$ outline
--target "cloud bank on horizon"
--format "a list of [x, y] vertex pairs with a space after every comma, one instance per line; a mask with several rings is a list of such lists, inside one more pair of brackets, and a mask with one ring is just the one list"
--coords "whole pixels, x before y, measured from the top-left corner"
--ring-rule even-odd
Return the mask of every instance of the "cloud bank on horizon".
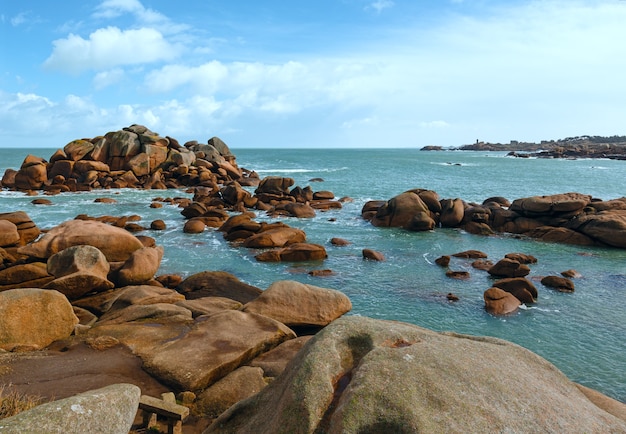
[[27, 0], [0, 5], [0, 147], [61, 147], [75, 138], [91, 137], [137, 123], [181, 140], [206, 140], [217, 135], [234, 148], [261, 147], [421, 147], [426, 145], [457, 146], [480, 139], [488, 142], [535, 141], [581, 135], [626, 135], [626, 88], [623, 77], [626, 70], [626, 2], [618, 0], [325, 0], [288, 4], [276, 0], [228, 2], [224, 0], [174, 3], [163, 0], [121, 0], [42, 2]]

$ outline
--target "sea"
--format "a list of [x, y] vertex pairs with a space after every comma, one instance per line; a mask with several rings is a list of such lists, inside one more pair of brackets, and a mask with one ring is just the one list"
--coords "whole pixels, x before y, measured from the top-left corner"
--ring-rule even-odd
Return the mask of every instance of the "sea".
[[[40, 228], [51, 228], [78, 215], [139, 215], [143, 226], [149, 227], [151, 220], [163, 219], [168, 228], [160, 232], [146, 230], [166, 251], [158, 274], [177, 273], [185, 277], [201, 271], [227, 271], [247, 283], [264, 289], [277, 280], [293, 280], [343, 292], [353, 301], [351, 315], [406, 322], [438, 331], [452, 331], [464, 334], [495, 337], [511, 341], [542, 356], [575, 381], [626, 403], [626, 249], [573, 246], [539, 241], [509, 234], [489, 236], [471, 235], [459, 229], [438, 228], [428, 232], [413, 232], [391, 228], [377, 228], [361, 218], [361, 208], [369, 200], [386, 200], [409, 189], [422, 188], [436, 191], [441, 199], [456, 198], [478, 203], [497, 195], [509, 199], [573, 192], [585, 193], [604, 200], [626, 197], [626, 161], [595, 159], [546, 159], [509, 157], [502, 152], [402, 149], [233, 149], [238, 165], [264, 176], [292, 177], [297, 186], [333, 192], [336, 198], [348, 198], [341, 208], [319, 213], [311, 219], [271, 218], [257, 210], [257, 221], [281, 221], [306, 231], [308, 242], [325, 245], [328, 253], [327, 260], [302, 263], [260, 263], [254, 259], [255, 251], [230, 245], [216, 229], [208, 229], [200, 234], [183, 234], [184, 218], [174, 204], [150, 209], [151, 199], [193, 196], [184, 190], [104, 190], [47, 196], [53, 205], [32, 205], [33, 197], [15, 191], [0, 190], [0, 212], [24, 210]], [[483, 294], [493, 281], [486, 272], [471, 268], [470, 260], [452, 258], [450, 269], [470, 272], [470, 279], [456, 280], [445, 276], [445, 270], [434, 263], [438, 257], [472, 249], [484, 251], [494, 263], [508, 253], [526, 253], [538, 258], [529, 275], [539, 290], [538, 303], [524, 307], [511, 316], [495, 317], [485, 312]], [[27, 153], [48, 159], [55, 149], [0, 149], [0, 176], [8, 168], [18, 169]], [[583, 276], [576, 279], [574, 293], [560, 293], [540, 285], [540, 277], [574, 269]], [[362, 259], [362, 251], [365, 247], [381, 252], [387, 259], [381, 263]], [[494, 376], [516, 375], [514, 366], [503, 366]], [[328, 241], [335, 236], [351, 241], [349, 246], [334, 246]], [[333, 271], [329, 276], [313, 276], [308, 272], [320, 269]], [[94, 203], [100, 197], [116, 198], [116, 203]], [[455, 303], [446, 299], [448, 292], [460, 297]]]

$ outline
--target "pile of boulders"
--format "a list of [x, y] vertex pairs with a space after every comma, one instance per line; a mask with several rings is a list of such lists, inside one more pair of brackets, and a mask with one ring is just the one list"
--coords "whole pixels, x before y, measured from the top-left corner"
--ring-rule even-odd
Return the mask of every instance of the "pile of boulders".
[[378, 227], [399, 227], [414, 231], [428, 231], [438, 227], [461, 228], [470, 233], [486, 235], [497, 233], [509, 233], [520, 234], [546, 241], [582, 245], [596, 245], [626, 248], [626, 197], [605, 201], [581, 193], [569, 193], [516, 199], [512, 203], [501, 197], [487, 198], [482, 204], [468, 203], [460, 199], [440, 199], [438, 194], [432, 190], [414, 189], [400, 194], [386, 201], [368, 201], [362, 209], [362, 217]]
[[186, 393], [196, 397], [190, 405], [200, 417], [209, 414], [215, 417], [233, 403], [233, 397], [221, 397], [211, 387], [219, 381], [219, 388], [230, 388], [242, 381], [241, 376], [256, 386], [248, 392], [239, 387], [237, 399], [241, 399], [277, 375], [310, 335], [350, 310], [352, 305], [345, 295], [337, 291], [291, 281], [277, 281], [264, 291], [240, 281], [229, 273], [205, 271], [178, 280], [172, 276], [156, 276], [164, 251], [149, 237], [137, 237], [124, 229], [92, 219], [74, 219], [52, 228], [36, 241], [20, 242], [14, 232], [1, 251], [3, 260], [0, 276], [0, 349], [4, 351], [26, 352], [45, 348], [54, 342], [71, 336], [98, 346], [125, 345], [142, 360], [144, 369], [160, 382], [169, 386], [175, 393]]
[[213, 189], [219, 184], [236, 180], [246, 184], [250, 174], [254, 185], [256, 174], [239, 168], [234, 155], [221, 139], [213, 137], [206, 144], [190, 141], [181, 146], [176, 139], [168, 136], [163, 137], [141, 125], [132, 125], [122, 129], [89, 139], [74, 140], [55, 152], [48, 161], [40, 157], [29, 155], [25, 158], [19, 170], [7, 169], [0, 183], [2, 187], [23, 191], [43, 190], [50, 194], [106, 188], [134, 188], [155, 189], [178, 188], [188, 186], [205, 186]]

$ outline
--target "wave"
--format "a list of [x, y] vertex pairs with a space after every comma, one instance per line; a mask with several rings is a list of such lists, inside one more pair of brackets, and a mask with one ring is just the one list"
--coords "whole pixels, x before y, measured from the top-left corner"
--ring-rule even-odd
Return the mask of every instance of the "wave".
[[468, 163], [452, 162], [430, 162], [430, 164], [444, 166], [479, 166], [479, 164]]
[[284, 168], [264, 169], [255, 169], [255, 172], [260, 173], [277, 173], [275, 172], [282, 173], [315, 173], [322, 172], [326, 173], [342, 171], [350, 169], [347, 167], [343, 167], [339, 168], [312, 169], [297, 168], [291, 169]]

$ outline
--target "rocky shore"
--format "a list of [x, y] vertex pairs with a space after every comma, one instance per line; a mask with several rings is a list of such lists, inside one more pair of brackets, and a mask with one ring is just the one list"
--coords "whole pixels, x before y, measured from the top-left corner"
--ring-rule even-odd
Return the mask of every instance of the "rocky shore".
[[[353, 306], [341, 291], [283, 279], [265, 288], [256, 288], [223, 271], [200, 270], [189, 277], [157, 274], [165, 252], [148, 233], [162, 228], [163, 222], [153, 221], [150, 228], [138, 227], [131, 216], [78, 216], [53, 228], [40, 229], [23, 210], [0, 214], [0, 381], [22, 393], [39, 395], [54, 402], [0, 421], [0, 432], [81, 432], [88, 426], [94, 432], [141, 432], [150, 421], [143, 418], [142, 397], [159, 397], [164, 408], [174, 405], [153, 422], [163, 432], [181, 405], [184, 422], [170, 429], [185, 433], [402, 432], [626, 432], [626, 405], [572, 382], [548, 362], [529, 351], [503, 340], [434, 332], [412, 325], [347, 315]], [[309, 218], [326, 209], [339, 208], [351, 198], [336, 199], [332, 192], [297, 186], [292, 178], [272, 177], [260, 179], [255, 172], [238, 167], [235, 156], [219, 138], [180, 145], [173, 137], [162, 137], [137, 124], [96, 138], [72, 141], [48, 160], [28, 155], [19, 169], [5, 172], [1, 186], [34, 195], [126, 187], [160, 190], [175, 188], [193, 193], [193, 199], [155, 198], [150, 207], [169, 201], [179, 205], [187, 234], [214, 228], [232, 245], [254, 251], [257, 262], [324, 260], [328, 255], [323, 245], [308, 243], [305, 232], [280, 222], [258, 222], [256, 214]], [[505, 232], [555, 242], [626, 248], [626, 198], [604, 201], [579, 193], [517, 199], [489, 198], [480, 204], [441, 198], [432, 190], [414, 189], [386, 199], [366, 203], [361, 216], [377, 227], [399, 227], [412, 231], [459, 229], [486, 236]], [[485, 309], [495, 315], [506, 315], [538, 299], [537, 287], [527, 277], [536, 258], [513, 252], [493, 264], [482, 251], [449, 252], [472, 261], [472, 267], [497, 279], [484, 293]], [[546, 276], [541, 285], [563, 292], [573, 292], [576, 270], [565, 270], [561, 276]], [[450, 278], [464, 278], [463, 274], [450, 268], [450, 256], [443, 256], [436, 261]], [[378, 252], [363, 250], [364, 259], [385, 260]], [[336, 246], [350, 241], [334, 238]]]

